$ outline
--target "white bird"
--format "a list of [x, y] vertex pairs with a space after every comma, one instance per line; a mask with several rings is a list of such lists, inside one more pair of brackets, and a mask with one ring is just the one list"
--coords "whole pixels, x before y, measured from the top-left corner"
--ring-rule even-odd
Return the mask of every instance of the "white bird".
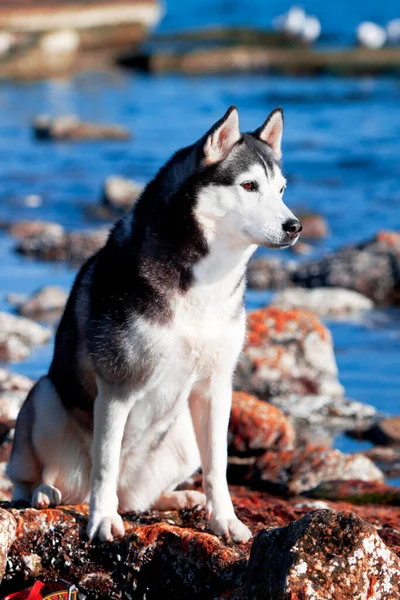
[[15, 40], [14, 35], [8, 32], [2, 31], [0, 33], [0, 55], [6, 54], [11, 48]]
[[388, 42], [393, 45], [399, 45], [400, 43], [400, 18], [396, 18], [388, 22], [386, 26], [386, 30]]
[[358, 43], [362, 46], [366, 48], [373, 49], [377, 49], [381, 48], [385, 45], [387, 37], [385, 29], [373, 22], [366, 21], [359, 24], [356, 31], [356, 35]]
[[274, 28], [287, 34], [294, 37], [301, 35], [304, 25], [306, 19], [306, 15], [304, 10], [298, 6], [292, 6], [286, 14], [278, 16], [273, 20], [273, 24]]
[[302, 31], [300, 36], [303, 41], [311, 46], [320, 36], [321, 32], [321, 26], [320, 22], [318, 18], [314, 16], [306, 16]]

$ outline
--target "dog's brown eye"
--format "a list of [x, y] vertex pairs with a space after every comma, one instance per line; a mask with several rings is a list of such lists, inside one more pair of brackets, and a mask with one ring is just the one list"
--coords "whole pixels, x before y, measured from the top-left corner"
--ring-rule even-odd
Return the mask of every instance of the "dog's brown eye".
[[284, 191], [286, 186], [283, 186], [280, 191], [281, 196], [282, 195]]
[[247, 191], [255, 191], [257, 188], [257, 186], [255, 182], [253, 181], [248, 181], [241, 184], [241, 186]]

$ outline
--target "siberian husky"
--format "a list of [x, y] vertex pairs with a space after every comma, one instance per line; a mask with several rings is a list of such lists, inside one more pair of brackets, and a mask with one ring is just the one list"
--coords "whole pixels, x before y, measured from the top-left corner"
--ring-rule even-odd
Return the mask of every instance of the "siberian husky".
[[[205, 136], [192, 146], [179, 150], [147, 186], [134, 208], [115, 224], [104, 247], [86, 262], [77, 276], [56, 335], [54, 355], [48, 374], [40, 379], [29, 394], [18, 417], [8, 474], [14, 485], [13, 500], [24, 499], [39, 509], [60, 504], [90, 502], [90, 517], [87, 532], [90, 539], [110, 540], [125, 531], [119, 511], [167, 510], [206, 505], [213, 533], [244, 543], [252, 533], [235, 515], [227, 484], [227, 431], [232, 397], [232, 377], [245, 335], [245, 312], [243, 303], [246, 265], [258, 245], [270, 248], [284, 248], [296, 243], [302, 226], [282, 201], [286, 182], [280, 168], [283, 112], [277, 107], [254, 133], [240, 133], [238, 111], [233, 105]], [[175, 489], [202, 465], [204, 492]]]

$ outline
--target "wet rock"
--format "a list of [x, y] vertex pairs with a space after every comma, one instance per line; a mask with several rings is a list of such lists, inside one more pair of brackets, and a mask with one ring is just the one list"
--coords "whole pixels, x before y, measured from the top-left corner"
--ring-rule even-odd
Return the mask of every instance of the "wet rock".
[[19, 221], [6, 225], [6, 230], [8, 234], [21, 239], [37, 236], [48, 236], [52, 238], [62, 238], [64, 231], [63, 227], [59, 223], [39, 221], [32, 220], [34, 221]]
[[342, 397], [321, 394], [313, 395], [302, 395], [294, 394], [287, 396], [272, 398], [273, 403], [282, 410], [296, 429], [298, 443], [322, 443], [329, 446], [334, 435], [342, 431], [346, 431], [355, 427], [360, 430], [368, 429], [377, 421], [379, 414], [376, 408], [370, 405]]
[[79, 266], [82, 263], [105, 244], [108, 236], [108, 229], [99, 229], [99, 230], [80, 232], [72, 232], [54, 235], [47, 232], [37, 234], [21, 239], [15, 250], [23, 255], [37, 258], [48, 261], [67, 261]]
[[29, 355], [32, 346], [45, 344], [50, 338], [52, 334], [51, 330], [23, 317], [17, 317], [8, 313], [0, 312], [0, 360], [7, 362], [19, 361]]
[[359, 439], [369, 440], [377, 445], [386, 446], [400, 446], [400, 416], [393, 416], [381, 420], [372, 424], [372, 426], [366, 429], [361, 427], [355, 428], [348, 432], [350, 436]]
[[271, 307], [254, 311], [248, 317], [247, 335], [243, 354], [239, 362], [235, 382], [236, 388], [267, 400], [276, 396], [323, 394], [340, 398], [344, 391], [338, 380], [338, 374], [330, 333], [314, 314], [300, 310], [283, 310], [275, 306]]
[[363, 481], [357, 477], [356, 479], [324, 481], [320, 483], [313, 489], [305, 492], [308, 497], [333, 501], [338, 501], [345, 502], [356, 505], [369, 505], [371, 504], [382, 507], [387, 506], [400, 506], [400, 489], [378, 481]]
[[298, 494], [316, 488], [320, 483], [339, 480], [358, 479], [364, 481], [373, 481], [384, 482], [383, 474], [370, 459], [361, 454], [344, 454], [338, 450], [334, 450], [323, 446], [308, 446], [302, 449], [288, 450], [269, 450], [257, 458], [254, 468], [254, 480], [267, 489], [276, 489], [283, 493]]
[[247, 271], [247, 281], [250, 288], [260, 290], [264, 289], [279, 290], [284, 288], [290, 285], [291, 271], [290, 266], [291, 265], [275, 258], [269, 259], [263, 257], [250, 262]]
[[103, 205], [117, 212], [126, 212], [133, 206], [143, 189], [142, 185], [132, 180], [118, 176], [111, 176], [106, 179], [104, 186], [102, 201]]
[[60, 316], [64, 309], [69, 294], [63, 289], [57, 286], [45, 286], [33, 294], [25, 301], [20, 304], [17, 311], [23, 316], [39, 320], [52, 321]]
[[293, 446], [295, 439], [295, 432], [293, 427], [279, 409], [248, 394], [237, 392], [233, 392], [232, 409], [228, 437], [229, 453], [237, 455], [255, 455], [269, 448], [289, 448]]
[[340, 287], [354, 290], [370, 298], [376, 303], [382, 305], [400, 302], [400, 233], [394, 232], [380, 232], [372, 241], [346, 247], [319, 260], [301, 265], [291, 274], [291, 279], [294, 284], [303, 287]]
[[27, 377], [11, 372], [3, 368], [0, 368], [0, 419], [7, 420], [16, 420], [19, 410], [27, 395], [34, 383], [32, 380]]
[[316, 510], [285, 528], [260, 531], [254, 540], [244, 586], [232, 597], [236, 600], [293, 600], [297, 599], [308, 600], [363, 600], [367, 598], [378, 600], [394, 600], [400, 598], [400, 560], [380, 539], [374, 527], [351, 512], [335, 512], [328, 510]]
[[391, 447], [377, 446], [363, 452], [363, 454], [372, 460], [384, 473], [388, 477], [394, 478], [400, 477], [400, 447]]
[[68, 115], [52, 118], [47, 115], [41, 115], [36, 118], [33, 123], [33, 132], [36, 139], [49, 141], [50, 140], [92, 140], [96, 139], [117, 140], [125, 140], [130, 139], [131, 135], [127, 130], [121, 127], [113, 125], [101, 125], [83, 122], [75, 115]]
[[273, 296], [272, 303], [284, 309], [296, 309], [309, 310], [320, 316], [329, 318], [340, 317], [357, 312], [373, 308], [374, 304], [370, 299], [354, 291], [338, 288], [318, 288], [309, 290], [302, 288], [294, 287], [282, 291]]
[[316, 214], [300, 214], [299, 217], [303, 227], [301, 237], [308, 239], [319, 239], [327, 237], [329, 234], [329, 228], [326, 219], [322, 215]]

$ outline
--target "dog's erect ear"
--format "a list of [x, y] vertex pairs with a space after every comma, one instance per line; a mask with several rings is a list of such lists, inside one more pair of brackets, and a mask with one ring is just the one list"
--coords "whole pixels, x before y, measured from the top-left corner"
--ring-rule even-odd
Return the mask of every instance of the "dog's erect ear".
[[229, 153], [235, 144], [240, 140], [241, 136], [239, 128], [239, 120], [238, 111], [235, 106], [231, 106], [222, 119], [215, 124], [207, 134], [205, 143], [203, 148], [205, 164], [212, 164], [222, 161]]
[[270, 146], [277, 161], [280, 161], [282, 157], [281, 144], [283, 129], [283, 110], [279, 107], [272, 111], [262, 126], [253, 133], [261, 140]]

